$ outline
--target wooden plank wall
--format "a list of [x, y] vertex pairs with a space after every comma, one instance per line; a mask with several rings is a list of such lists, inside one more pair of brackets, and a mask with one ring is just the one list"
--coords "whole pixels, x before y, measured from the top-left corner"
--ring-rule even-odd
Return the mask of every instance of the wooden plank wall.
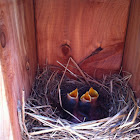
[[140, 98], [140, 0], [132, 0], [131, 5], [130, 15], [129, 20], [128, 28], [126, 40], [124, 53], [123, 64], [123, 70], [127, 71], [131, 73], [132, 73], [132, 77], [130, 81], [131, 86], [132, 84], [133, 89], [136, 93], [136, 96]]
[[[13, 140], [13, 135], [12, 133], [10, 120], [9, 113], [6, 96], [4, 84], [4, 82], [1, 66], [1, 60], [0, 62], [0, 140]], [[0, 46], [1, 48], [1, 44]]]
[[[110, 73], [111, 71], [115, 71], [120, 69], [125, 39], [129, 9], [130, 4], [130, 0], [35, 0], [35, 11], [37, 38], [37, 42], [39, 63], [42, 68], [46, 62], [46, 58], [49, 64], [57, 65], [56, 60], [60, 61], [62, 64], [66, 64], [69, 57], [71, 56], [80, 66], [83, 70], [92, 76], [100, 78], [102, 77], [102, 74]], [[100, 47], [101, 45], [102, 50], [97, 54], [90, 57], [84, 61], [82, 61], [98, 48]]]
[[[1, 122], [6, 120], [4, 119], [7, 118], [7, 119], [5, 123], [0, 123], [0, 139], [7, 140], [12, 140], [10, 139], [19, 140], [21, 139], [21, 135], [18, 121], [17, 110], [17, 104], [18, 100], [21, 100], [22, 89], [25, 89], [26, 95], [28, 95], [32, 85], [36, 71], [37, 65], [36, 45], [35, 40], [35, 32], [33, 4], [33, 0], [0, 0], [0, 69], [1, 67], [0, 73], [1, 71], [0, 76], [3, 77], [3, 84], [0, 84], [0, 92], [2, 91], [0, 98], [1, 100], [0, 104], [2, 104], [0, 108], [2, 113], [2, 118]], [[7, 111], [7, 105], [9, 109], [8, 113]], [[10, 121], [8, 118], [9, 118], [8, 114], [10, 114]], [[11, 129], [12, 127], [12, 132], [10, 131]], [[6, 94], [6, 99], [5, 97]]]

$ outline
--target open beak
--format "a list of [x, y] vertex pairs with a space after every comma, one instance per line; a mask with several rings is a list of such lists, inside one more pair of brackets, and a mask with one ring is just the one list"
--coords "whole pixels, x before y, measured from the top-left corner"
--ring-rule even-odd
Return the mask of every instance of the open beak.
[[91, 102], [91, 95], [90, 97], [88, 90], [86, 93], [82, 95], [80, 99], [83, 103], [90, 102]]
[[67, 98], [69, 102], [74, 102], [78, 103], [78, 93], [79, 95], [78, 90], [77, 88], [71, 92], [67, 94]]
[[81, 113], [88, 115], [90, 111], [91, 107], [91, 96], [90, 96], [88, 91], [80, 97], [80, 101], [82, 102], [79, 102], [79, 109]]
[[89, 94], [91, 98], [91, 102], [94, 107], [99, 96], [98, 92], [91, 87], [89, 90]]

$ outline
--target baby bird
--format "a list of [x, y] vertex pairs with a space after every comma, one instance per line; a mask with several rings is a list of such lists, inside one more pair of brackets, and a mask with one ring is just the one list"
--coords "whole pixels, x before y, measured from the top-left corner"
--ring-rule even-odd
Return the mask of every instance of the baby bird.
[[102, 118], [102, 112], [101, 108], [99, 104], [99, 102], [97, 102], [99, 96], [98, 92], [91, 87], [89, 90], [89, 94], [91, 97], [91, 107], [90, 111], [89, 116], [91, 120], [97, 120]]
[[[87, 121], [88, 119], [88, 115], [90, 106], [91, 98], [88, 93], [87, 91], [84, 95], [82, 95], [78, 104], [74, 110], [73, 111], [73, 115], [77, 118], [82, 122], [83, 121]], [[79, 122], [74, 118], [71, 118], [71, 121], [77, 123]]]
[[73, 113], [74, 110], [76, 110], [78, 102], [78, 93], [79, 95], [78, 90], [77, 88], [71, 92], [67, 94], [67, 99], [66, 104], [67, 104], [66, 108], [69, 112]]
[[86, 93], [81, 96], [79, 104], [79, 110], [85, 114], [88, 114], [91, 107], [91, 95], [90, 97], [88, 90]]
[[[78, 104], [77, 108], [74, 110], [73, 115], [79, 119], [81, 121], [88, 121], [89, 119], [89, 113], [91, 106], [90, 101], [91, 103], [91, 98], [88, 92], [87, 92], [81, 96]], [[73, 117], [72, 120], [72, 121], [76, 123], [78, 123], [77, 120], [76, 121]]]
[[89, 94], [91, 98], [91, 106], [94, 107], [97, 105], [96, 102], [99, 96], [98, 92], [91, 87], [89, 90]]

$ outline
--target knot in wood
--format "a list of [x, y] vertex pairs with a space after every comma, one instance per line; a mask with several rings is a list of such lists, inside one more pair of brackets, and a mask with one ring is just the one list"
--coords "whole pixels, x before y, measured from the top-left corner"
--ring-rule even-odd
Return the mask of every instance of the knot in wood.
[[63, 55], [65, 56], [69, 56], [68, 55], [70, 51], [70, 46], [67, 44], [63, 44], [61, 47]]
[[0, 32], [0, 42], [3, 49], [6, 45], [6, 38], [4, 32]]

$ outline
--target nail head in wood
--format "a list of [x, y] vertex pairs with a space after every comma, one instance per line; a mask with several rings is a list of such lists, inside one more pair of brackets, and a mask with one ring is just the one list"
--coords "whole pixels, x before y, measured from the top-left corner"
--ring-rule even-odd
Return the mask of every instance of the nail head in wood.
[[30, 69], [30, 65], [28, 61], [26, 63], [26, 70], [29, 70]]

